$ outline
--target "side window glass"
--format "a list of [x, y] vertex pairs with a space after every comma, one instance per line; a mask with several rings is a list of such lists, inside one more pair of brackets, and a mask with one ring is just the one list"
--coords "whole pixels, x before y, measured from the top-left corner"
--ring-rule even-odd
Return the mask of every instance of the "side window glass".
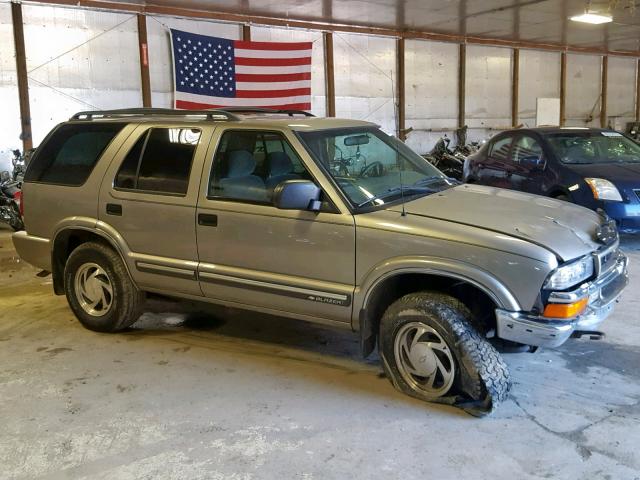
[[35, 181], [52, 184], [74, 186], [82, 185], [87, 179], [104, 151], [114, 137], [121, 131], [125, 124], [119, 123], [69, 123], [61, 126], [39, 147], [32, 160], [25, 176], [25, 182]]
[[529, 136], [522, 136], [514, 143], [513, 154], [513, 158], [516, 163], [520, 163], [523, 158], [531, 157], [542, 158], [543, 153], [541, 145], [533, 138]]
[[282, 134], [275, 132], [247, 131], [227, 131], [223, 135], [214, 158], [208, 192], [209, 198], [220, 198], [248, 202], [269, 204], [274, 191], [281, 182], [292, 179], [311, 179], [294, 149], [288, 143]]
[[489, 156], [491, 159], [499, 161], [504, 161], [508, 160], [509, 156], [509, 151], [512, 140], [512, 136], [508, 136], [494, 142], [491, 147], [491, 150]]
[[201, 131], [197, 129], [185, 128], [153, 128], [139, 139], [126, 156], [116, 176], [115, 186], [119, 188], [161, 193], [183, 195], [187, 193], [190, 172], [194, 154], [201, 136]]

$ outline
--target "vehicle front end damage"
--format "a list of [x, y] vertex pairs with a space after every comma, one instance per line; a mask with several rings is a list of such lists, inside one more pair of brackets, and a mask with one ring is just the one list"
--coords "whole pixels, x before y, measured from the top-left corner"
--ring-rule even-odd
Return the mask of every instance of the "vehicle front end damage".
[[[541, 292], [539, 304], [532, 312], [516, 312], [500, 309], [496, 309], [497, 336], [503, 339], [526, 345], [545, 347], [558, 347], [571, 337], [580, 337], [584, 335], [597, 339], [604, 335], [596, 329], [611, 314], [620, 295], [628, 282], [628, 259], [619, 249], [618, 240], [613, 244], [578, 260], [562, 265], [550, 275]], [[576, 286], [566, 288], [575, 274], [589, 280]]]

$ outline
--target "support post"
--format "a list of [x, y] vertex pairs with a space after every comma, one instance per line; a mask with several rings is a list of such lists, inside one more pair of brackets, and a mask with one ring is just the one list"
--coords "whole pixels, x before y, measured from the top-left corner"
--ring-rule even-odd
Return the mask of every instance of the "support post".
[[23, 20], [21, 4], [12, 2], [11, 6], [16, 62], [17, 81], [21, 122], [21, 132], [20, 136], [23, 146], [23, 152], [33, 148], [28, 84], [24, 38]]
[[335, 117], [336, 113], [335, 102], [335, 87], [334, 68], [333, 45], [333, 34], [330, 32], [324, 32], [325, 66], [325, 82], [326, 104], [326, 115], [329, 117]]
[[139, 46], [140, 68], [143, 105], [146, 109], [147, 108], [152, 106], [150, 81], [149, 64], [149, 58], [147, 32], [146, 16], [142, 14], [137, 14], [138, 38]]
[[397, 58], [397, 111], [398, 117], [397, 130], [397, 137], [403, 142], [406, 138], [406, 130], [405, 117], [406, 113], [405, 108], [405, 39], [401, 37], [402, 38], [397, 39], [397, 46], [396, 50]]
[[601, 92], [600, 117], [600, 122], [601, 128], [607, 128], [607, 95], [608, 73], [608, 56], [603, 54], [602, 61], [602, 69]]
[[458, 80], [458, 127], [461, 128], [465, 126], [465, 112], [466, 78], [466, 44], [462, 43], [459, 47], [459, 57]]
[[251, 41], [251, 29], [250, 25], [246, 24], [242, 24], [242, 40], [245, 41]]
[[562, 51], [561, 56], [560, 85], [560, 126], [564, 126], [566, 121], [566, 88], [567, 66], [567, 53]]
[[519, 123], [518, 113], [519, 107], [519, 81], [520, 59], [520, 49], [516, 48], [513, 51], [512, 74], [512, 93], [511, 91], [512, 109], [511, 113], [512, 121], [512, 127], [517, 127]]

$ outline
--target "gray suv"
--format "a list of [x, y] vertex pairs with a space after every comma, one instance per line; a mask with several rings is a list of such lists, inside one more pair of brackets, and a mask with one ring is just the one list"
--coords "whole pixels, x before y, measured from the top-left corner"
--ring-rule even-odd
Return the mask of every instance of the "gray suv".
[[71, 309], [86, 328], [107, 333], [125, 329], [138, 319], [148, 293], [215, 303], [351, 329], [359, 334], [364, 357], [377, 345], [385, 373], [397, 389], [421, 399], [459, 405], [475, 415], [487, 413], [508, 394], [508, 369], [495, 347], [526, 349], [559, 346], [571, 336], [598, 335], [597, 326], [609, 313], [627, 281], [627, 259], [619, 250], [615, 225], [602, 215], [562, 201], [495, 188], [458, 184], [398, 141], [368, 122], [314, 117], [296, 111], [131, 109], [80, 113], [54, 129], [37, 150], [25, 175], [23, 201], [26, 230], [13, 235], [14, 244], [23, 260], [52, 273], [54, 292], [66, 295]]

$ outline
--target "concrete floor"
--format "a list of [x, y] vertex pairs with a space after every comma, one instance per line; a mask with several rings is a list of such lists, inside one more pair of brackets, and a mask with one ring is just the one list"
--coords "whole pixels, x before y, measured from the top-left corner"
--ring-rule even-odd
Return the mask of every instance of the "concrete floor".
[[514, 382], [513, 394], [493, 416], [479, 420], [450, 407], [419, 402], [397, 393], [382, 375], [377, 359], [359, 360], [356, 337], [351, 334], [293, 321], [221, 309], [156, 302], [131, 331], [116, 335], [101, 335], [83, 329], [67, 307], [65, 299], [53, 295], [49, 278], [35, 278], [35, 270], [17, 259], [5, 228], [0, 233], [0, 478], [88, 478], [245, 479], [255, 478], [356, 479], [388, 478], [593, 479], [640, 479], [640, 326], [638, 289], [640, 285], [640, 239], [625, 240], [625, 248], [632, 260], [632, 282], [613, 317], [605, 324], [607, 339], [599, 342], [575, 340], [557, 350], [506, 355]]

